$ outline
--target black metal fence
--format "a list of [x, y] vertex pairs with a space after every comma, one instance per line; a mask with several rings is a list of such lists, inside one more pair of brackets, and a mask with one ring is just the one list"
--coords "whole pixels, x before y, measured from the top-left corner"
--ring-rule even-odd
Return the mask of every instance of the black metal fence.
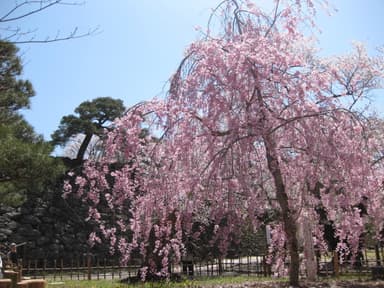
[[[109, 258], [101, 258], [85, 256], [67, 260], [61, 259], [44, 259], [26, 260], [22, 262], [22, 275], [34, 278], [41, 278], [53, 280], [64, 280], [69, 279], [73, 280], [110, 279], [124, 279], [136, 277], [139, 273], [141, 265], [137, 260], [127, 265], [122, 265], [117, 259]], [[233, 259], [214, 259], [207, 261], [185, 261], [177, 265], [171, 265], [171, 274], [197, 277], [206, 276], [208, 277], [228, 274], [235, 275], [239, 274], [254, 275], [262, 277], [266, 277], [271, 275], [271, 269], [264, 256], [250, 256]]]
[[[22, 262], [22, 275], [34, 278], [42, 278], [55, 281], [58, 280], [82, 280], [115, 279], [128, 279], [137, 277], [141, 266], [138, 261], [134, 261], [128, 265], [121, 265], [117, 259], [111, 258], [101, 258], [85, 256], [65, 260], [49, 259], [27, 260]], [[245, 257], [226, 259], [214, 259], [207, 261], [185, 261], [178, 265], [174, 265], [170, 267], [171, 273], [175, 275], [184, 275], [187, 277], [207, 277], [223, 275], [245, 275], [261, 277], [267, 277], [272, 276], [273, 272], [271, 265], [267, 264], [267, 256], [249, 256]], [[320, 277], [348, 275], [353, 275], [361, 277], [370, 276], [380, 278], [384, 278], [384, 266], [378, 266], [377, 260], [367, 260], [358, 263], [352, 262], [335, 263], [331, 258], [326, 260], [318, 262], [318, 273]], [[305, 267], [301, 267], [301, 275], [305, 278]]]

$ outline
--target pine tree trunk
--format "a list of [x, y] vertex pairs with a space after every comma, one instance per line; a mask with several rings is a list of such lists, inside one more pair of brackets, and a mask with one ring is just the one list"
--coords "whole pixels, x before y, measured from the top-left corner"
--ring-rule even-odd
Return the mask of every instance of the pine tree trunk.
[[93, 135], [94, 134], [86, 134], [84, 139], [78, 151], [76, 159], [80, 164], [84, 159], [85, 154], [86, 150], [87, 149]]

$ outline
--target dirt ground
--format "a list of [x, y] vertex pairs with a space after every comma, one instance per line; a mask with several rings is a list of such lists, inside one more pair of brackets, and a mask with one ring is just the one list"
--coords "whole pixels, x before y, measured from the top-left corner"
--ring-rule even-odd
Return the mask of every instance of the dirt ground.
[[325, 287], [334, 288], [369, 288], [373, 287], [378, 288], [384, 288], [384, 281], [361, 281], [363, 282], [355, 281], [338, 281], [338, 282], [308, 283], [303, 283], [302, 286], [304, 288], [321, 288]]
[[[330, 281], [328, 282], [310, 282], [312, 283], [301, 282], [301, 287], [304, 288], [384, 288], [384, 281], [360, 281], [362, 282], [356, 281]], [[285, 282], [268, 282], [265, 281], [261, 282], [252, 282], [239, 284], [229, 285], [223, 285], [223, 288], [288, 288], [289, 284]]]

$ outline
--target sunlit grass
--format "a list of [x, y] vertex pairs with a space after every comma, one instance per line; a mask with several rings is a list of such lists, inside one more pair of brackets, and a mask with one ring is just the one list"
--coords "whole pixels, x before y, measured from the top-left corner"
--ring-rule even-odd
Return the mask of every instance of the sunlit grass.
[[[227, 284], [239, 284], [247, 282], [270, 281], [287, 281], [284, 279], [277, 279], [265, 278], [253, 276], [227, 276], [225, 277], [205, 277], [194, 279], [184, 279], [179, 282], [155, 282], [131, 284], [125, 284], [121, 283], [117, 280], [70, 280], [64, 281], [64, 288], [125, 288], [129, 287], [146, 288], [176, 288], [191, 287], [214, 286], [221, 286]], [[56, 286], [48, 284], [48, 288]]]
[[[63, 281], [65, 285], [61, 286], [49, 285], [51, 282], [48, 283], [48, 288], [58, 287], [73, 288], [125, 288], [129, 287], [136, 288], [175, 288], [198, 287], [211, 287], [216, 286], [221, 287], [225, 285], [255, 282], [287, 282], [288, 278], [274, 278], [268, 277], [248, 276], [243, 276], [201, 277], [194, 279], [190, 279], [186, 278], [178, 282], [144, 282], [146, 283], [141, 282], [134, 284], [128, 284], [120, 283], [119, 280], [69, 280]], [[336, 282], [340, 281], [345, 282], [362, 282], [369, 281], [373, 278], [367, 275], [350, 274], [348, 275], [343, 275], [336, 277], [332, 276], [326, 277], [321, 277], [317, 280], [320, 282]]]
[[[58, 287], [73, 288], [117, 288], [121, 287], [121, 288], [130, 286], [122, 284], [115, 280], [67, 280], [61, 282], [65, 284], [63, 286], [55, 285], [52, 283], [54, 282], [48, 282], [48, 288]], [[53, 283], [59, 283], [56, 280], [56, 282]]]

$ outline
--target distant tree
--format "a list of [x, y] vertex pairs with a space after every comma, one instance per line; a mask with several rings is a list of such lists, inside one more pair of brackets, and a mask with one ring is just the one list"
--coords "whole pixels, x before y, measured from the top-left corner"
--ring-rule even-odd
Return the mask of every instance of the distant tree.
[[[84, 140], [85, 136], [84, 134], [78, 134], [70, 138], [70, 140], [66, 143], [64, 148], [62, 154], [63, 157], [67, 157], [71, 159], [76, 159], [76, 157], [81, 146]], [[101, 155], [103, 150], [102, 146], [102, 142], [100, 138], [98, 136], [94, 135], [91, 140], [85, 152], [85, 158], [94, 160], [102, 156]]]
[[58, 175], [64, 172], [60, 167], [60, 164], [50, 155], [53, 150], [51, 145], [40, 137], [33, 134], [23, 135], [21, 138], [18, 132], [24, 127], [28, 130], [32, 129], [23, 119], [19, 122], [8, 126], [0, 125], [0, 192], [1, 203], [5, 204], [16, 205], [20, 204], [28, 197], [41, 196], [42, 194], [49, 185], [54, 185]]
[[18, 205], [29, 195], [42, 193], [48, 183], [53, 183], [62, 171], [60, 167], [50, 155], [53, 149], [52, 145], [44, 141], [42, 137], [36, 134], [33, 129], [20, 113], [20, 109], [29, 108], [30, 103], [30, 99], [34, 94], [32, 84], [27, 80], [20, 79], [22, 72], [22, 67], [20, 59], [17, 55], [18, 50], [15, 45], [4, 41], [0, 41], [0, 199], [0, 203], [7, 204]]
[[32, 15], [41, 13], [54, 6], [63, 5], [67, 6], [70, 5], [74, 6], [83, 4], [80, 2], [75, 1], [51, 0], [24, 0], [22, 1], [15, 1], [13, 6], [9, 6], [9, 9], [0, 14], [0, 40], [7, 41], [14, 44], [37, 43], [45, 43], [61, 41], [89, 36], [97, 33], [98, 29], [97, 27], [86, 32], [79, 32], [77, 27], [71, 31], [64, 35], [58, 32], [55, 36], [35, 36], [38, 28], [27, 30], [21, 28], [18, 23], [25, 18], [29, 17]]
[[23, 80], [19, 78], [22, 72], [22, 66], [21, 61], [17, 54], [18, 50], [16, 46], [8, 42], [0, 40], [0, 124], [11, 123], [18, 117], [18, 111], [23, 108], [29, 108], [30, 102], [30, 98], [35, 94], [31, 83], [27, 80]]
[[62, 117], [59, 128], [51, 135], [53, 145], [65, 145], [75, 136], [82, 133], [84, 137], [76, 155], [76, 163], [81, 163], [85, 156], [85, 153], [90, 143], [93, 136], [101, 136], [104, 132], [105, 129], [110, 129], [110, 126], [113, 120], [123, 115], [125, 108], [122, 100], [109, 97], [100, 97], [90, 101], [86, 101], [80, 104], [74, 111], [79, 115], [69, 115]]

